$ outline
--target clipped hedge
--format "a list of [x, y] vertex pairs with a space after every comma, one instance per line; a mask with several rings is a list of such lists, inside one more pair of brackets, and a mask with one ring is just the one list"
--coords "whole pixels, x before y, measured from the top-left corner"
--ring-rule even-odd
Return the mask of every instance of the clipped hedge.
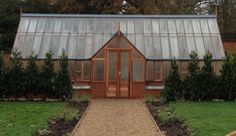
[[10, 60], [10, 65], [9, 69], [6, 69], [3, 62], [3, 54], [0, 54], [0, 100], [6, 100], [14, 98], [16, 100], [19, 98], [25, 98], [28, 100], [33, 100], [34, 97], [41, 97], [43, 101], [47, 98], [57, 99], [62, 101], [70, 99], [72, 95], [72, 88], [69, 75], [68, 68], [67, 70], [68, 64], [68, 58], [65, 54], [65, 52], [61, 55], [59, 72], [55, 72], [55, 70], [53, 66], [52, 55], [50, 52], [45, 54], [46, 58], [43, 65], [40, 68], [36, 63], [37, 59], [37, 55], [32, 54], [28, 57], [27, 62], [26, 68], [23, 68], [21, 58], [21, 53], [16, 51], [12, 51], [12, 56]]
[[[215, 74], [212, 65], [212, 54], [209, 52], [206, 53], [204, 57], [204, 65], [200, 70], [198, 56], [194, 51], [190, 55], [191, 60], [188, 65], [188, 74], [187, 78], [183, 79], [179, 79], [180, 77], [178, 71], [178, 66], [172, 64], [171, 71], [165, 82], [166, 88], [163, 92], [162, 96], [166, 102], [179, 100], [200, 101], [211, 101], [216, 99], [228, 101], [234, 101], [236, 98], [236, 55], [227, 54], [223, 62], [222, 68], [220, 72], [221, 74], [218, 76]], [[178, 93], [182, 91], [184, 93]], [[182, 90], [178, 89], [182, 88]]]

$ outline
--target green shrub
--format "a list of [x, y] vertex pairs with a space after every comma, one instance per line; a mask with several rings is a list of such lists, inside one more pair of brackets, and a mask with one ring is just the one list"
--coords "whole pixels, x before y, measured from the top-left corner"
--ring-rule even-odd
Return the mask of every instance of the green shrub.
[[37, 55], [31, 54], [28, 58], [28, 60], [25, 72], [25, 77], [26, 77], [25, 81], [26, 81], [24, 94], [28, 100], [29, 99], [32, 100], [32, 96], [35, 95], [39, 94], [38, 89], [39, 91], [39, 82], [41, 82], [39, 76], [39, 69], [37, 65], [36, 64]]
[[70, 79], [70, 76], [68, 70], [68, 56], [66, 56], [64, 49], [60, 58], [60, 68], [55, 81], [55, 94], [56, 98], [62, 100], [62, 101], [66, 100], [71, 99], [72, 95], [72, 87]]
[[200, 72], [198, 56], [196, 52], [192, 51], [190, 55], [189, 55], [191, 59], [189, 63], [188, 64], [188, 71], [189, 75], [187, 77], [183, 82], [184, 90], [184, 99], [187, 100], [199, 100], [201, 95], [201, 89], [199, 87], [200, 82], [201, 84], [201, 79], [199, 77]]
[[6, 74], [6, 78], [7, 82], [5, 82], [7, 87], [5, 93], [6, 97], [15, 97], [16, 100], [18, 96], [19, 97], [23, 95], [23, 91], [25, 87], [24, 84], [24, 72], [22, 68], [22, 62], [19, 60], [22, 58], [21, 53], [16, 50], [14, 51], [12, 51], [12, 57], [10, 59], [10, 68], [7, 72]]
[[176, 61], [176, 59], [175, 59], [171, 61], [171, 70], [168, 76], [165, 81], [165, 88], [162, 92], [161, 94], [164, 99], [165, 102], [176, 101], [177, 99], [181, 99], [182, 97], [182, 83], [179, 72], [178, 71], [178, 67]]
[[199, 84], [201, 91], [201, 100], [204, 100], [211, 101], [214, 97], [216, 90], [215, 92], [217, 85], [217, 79], [215, 74], [213, 70], [212, 63], [212, 55], [209, 51], [204, 57], [204, 64], [201, 70], [200, 77], [199, 76], [201, 83]]
[[234, 100], [236, 97], [236, 57], [235, 55], [227, 54], [226, 53], [226, 58], [224, 59], [221, 71], [221, 74], [219, 78], [220, 82], [220, 90], [218, 94], [220, 98], [225, 100], [228, 101]]
[[44, 61], [44, 65], [42, 66], [42, 70], [40, 74], [41, 81], [40, 84], [40, 94], [46, 96], [48, 96], [50, 98], [55, 98], [54, 88], [55, 78], [54, 67], [52, 61], [52, 53], [50, 52], [45, 54], [46, 59]]

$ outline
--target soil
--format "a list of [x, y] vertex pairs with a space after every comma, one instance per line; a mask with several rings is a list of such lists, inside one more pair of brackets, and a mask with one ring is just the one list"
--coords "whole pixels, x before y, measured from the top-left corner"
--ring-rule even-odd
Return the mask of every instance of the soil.
[[160, 118], [159, 117], [157, 113], [156, 115], [156, 113], [158, 109], [167, 107], [168, 105], [157, 102], [153, 102], [151, 103], [147, 103], [147, 107], [148, 107], [154, 119], [162, 132], [164, 132], [165, 136], [190, 136], [191, 134], [191, 133], [188, 128], [185, 124], [184, 121], [183, 121], [179, 119], [174, 120], [170, 120], [166, 122], [161, 122]]
[[69, 106], [71, 106], [79, 109], [80, 113], [80, 116], [72, 119], [72, 120], [69, 121], [64, 118], [57, 118], [49, 121], [48, 123], [48, 127], [47, 131], [50, 132], [46, 134], [42, 134], [36, 133], [36, 136], [63, 136], [67, 134], [68, 133], [72, 132], [75, 127], [88, 106], [89, 102], [74, 101], [70, 101], [72, 102], [69, 102]]

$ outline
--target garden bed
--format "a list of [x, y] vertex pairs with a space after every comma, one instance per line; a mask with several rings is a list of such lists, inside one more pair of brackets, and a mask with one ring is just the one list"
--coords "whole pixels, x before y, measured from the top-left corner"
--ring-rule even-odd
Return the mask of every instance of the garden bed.
[[182, 119], [176, 117], [173, 112], [169, 107], [168, 105], [161, 103], [158, 101], [153, 101], [149, 102], [146, 102], [148, 108], [155, 121], [164, 135], [167, 136], [189, 136], [191, 135], [191, 131], [188, 128], [188, 127]]
[[72, 101], [68, 103], [68, 104], [64, 109], [62, 114], [56, 117], [55, 117], [48, 122], [48, 127], [37, 130], [36, 134], [34, 135], [39, 136], [60, 136], [69, 135], [76, 126], [88, 106], [89, 102], [87, 101]]

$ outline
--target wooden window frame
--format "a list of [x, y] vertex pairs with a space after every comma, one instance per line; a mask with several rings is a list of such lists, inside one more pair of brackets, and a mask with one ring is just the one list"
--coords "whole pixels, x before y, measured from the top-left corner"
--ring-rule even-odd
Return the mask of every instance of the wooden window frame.
[[[92, 67], [91, 71], [92, 75], [91, 73], [91, 81], [94, 82], [105, 82], [105, 79], [106, 75], [105, 77], [106, 71], [105, 67], [106, 69], [106, 59], [104, 58], [93, 58], [91, 62], [92, 62], [92, 66], [91, 69]], [[104, 69], [103, 76], [103, 80], [95, 80], [94, 77], [94, 62], [97, 61], [103, 61], [103, 71]]]
[[[161, 62], [157, 61], [152, 62], [154, 63], [154, 77], [153, 77], [155, 82], [162, 82], [163, 80], [163, 63], [164, 62], [160, 61]], [[160, 64], [160, 71], [157, 72], [156, 69], [156, 63], [159, 64]], [[160, 75], [160, 79], [157, 79], [156, 75], [157, 75], [158, 72]]]
[[[85, 61], [89, 61], [90, 65], [90, 76], [89, 74], [90, 78], [89, 80], [88, 79], [84, 79], [84, 61], [78, 61], [74, 61], [74, 66], [72, 67], [75, 67], [71, 70], [75, 71], [72, 73], [76, 76], [72, 76], [75, 78], [75, 81], [86, 81], [91, 81], [91, 61], [89, 60], [85, 60]], [[77, 74], [77, 70], [79, 62], [80, 64], [81, 62], [80, 68], [81, 66], [81, 78], [78, 78]]]

